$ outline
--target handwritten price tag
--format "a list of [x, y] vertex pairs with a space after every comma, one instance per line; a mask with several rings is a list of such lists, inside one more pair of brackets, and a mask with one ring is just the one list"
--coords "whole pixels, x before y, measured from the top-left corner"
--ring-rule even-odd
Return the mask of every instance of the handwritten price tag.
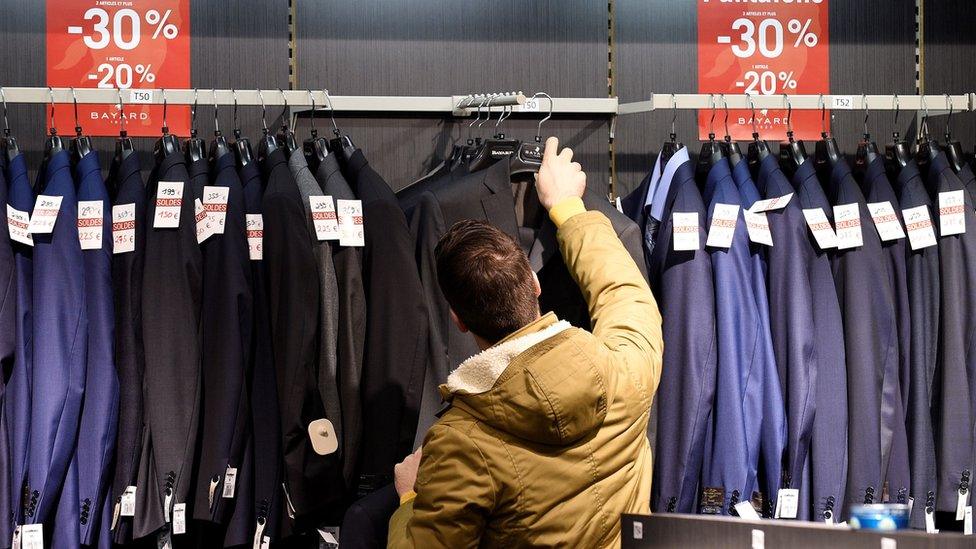
[[672, 238], [674, 251], [691, 251], [700, 249], [700, 243], [698, 217], [698, 212], [672, 212], [672, 218], [673, 234]]
[[180, 212], [183, 202], [184, 182], [170, 182], [160, 181], [158, 185], [155, 207], [156, 205], [153, 228], [178, 228], [180, 221]]
[[201, 243], [214, 234], [214, 225], [200, 199], [196, 198], [194, 201], [195, 213], [195, 218], [196, 236], [198, 244]]
[[103, 215], [104, 211], [104, 206], [102, 201], [98, 200], [92, 201], [79, 201], [78, 206], [78, 218], [77, 222], [79, 233], [79, 239], [82, 250], [97, 250], [102, 248], [104, 221]]
[[220, 186], [205, 186], [203, 194], [203, 205], [207, 212], [207, 218], [213, 225], [213, 234], [224, 234], [228, 200], [229, 194], [229, 188]]
[[938, 196], [939, 206], [940, 232], [942, 236], [947, 236], [965, 233], [966, 229], [965, 222], [965, 203], [963, 190], [954, 191], [940, 192]]
[[112, 228], [113, 240], [113, 253], [116, 254], [132, 252], [135, 250], [135, 229], [136, 225], [135, 212], [135, 203], [114, 205], [112, 210], [113, 220]]
[[317, 239], [321, 241], [328, 240], [339, 240], [341, 236], [335, 204], [331, 196], [309, 196], [311, 214], [316, 234]]
[[890, 241], [905, 238], [905, 234], [891, 203], [887, 201], [878, 203], [869, 203], [867, 206], [882, 241]]
[[63, 198], [62, 196], [55, 196], [39, 195], [36, 200], [34, 210], [30, 220], [28, 231], [33, 234], [47, 234], [52, 233], [55, 225]]
[[714, 247], [729, 248], [732, 243], [740, 206], [734, 205], [717, 203], [714, 208], [711, 222], [705, 246]]
[[822, 207], [802, 210], [807, 223], [820, 249], [824, 250], [837, 247], [837, 237]]
[[860, 216], [859, 205], [856, 203], [834, 206], [834, 215], [836, 230], [838, 249], [842, 250], [852, 248], [863, 246], [863, 239]]
[[748, 233], [751, 241], [760, 244], [769, 246], [773, 246], [773, 241], [767, 216], [765, 212], [754, 212], [746, 210], [743, 212]]
[[250, 260], [263, 260], [263, 218], [262, 214], [246, 214], [246, 234], [248, 243]]
[[937, 241], [928, 206], [923, 205], [917, 207], [905, 209], [903, 211], [909, 242], [912, 250], [917, 250], [936, 245]]
[[348, 200], [338, 199], [336, 203], [340, 233], [339, 243], [343, 246], [350, 246], [361, 247], [365, 245], [364, 238], [364, 220], [362, 208], [362, 202], [359, 200]]
[[784, 208], [789, 203], [792, 198], [794, 193], [789, 193], [779, 197], [756, 201], [749, 210], [755, 213], [778, 210]]
[[30, 221], [28, 213], [14, 208], [9, 204], [7, 204], [7, 221], [9, 233], [12, 240], [29, 246], [33, 246], [32, 236], [29, 231], [29, 225]]

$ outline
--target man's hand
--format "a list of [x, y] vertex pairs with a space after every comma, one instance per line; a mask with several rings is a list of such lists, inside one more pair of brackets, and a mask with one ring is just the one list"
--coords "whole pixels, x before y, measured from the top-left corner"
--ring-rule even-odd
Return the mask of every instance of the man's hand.
[[394, 467], [394, 482], [396, 491], [400, 497], [413, 490], [415, 485], [422, 454], [422, 446], [408, 456]]
[[586, 177], [580, 164], [572, 161], [573, 153], [570, 148], [563, 148], [560, 153], [558, 149], [559, 143], [557, 137], [549, 137], [546, 144], [542, 165], [536, 179], [536, 187], [540, 203], [548, 210], [566, 198], [582, 198], [586, 185]]

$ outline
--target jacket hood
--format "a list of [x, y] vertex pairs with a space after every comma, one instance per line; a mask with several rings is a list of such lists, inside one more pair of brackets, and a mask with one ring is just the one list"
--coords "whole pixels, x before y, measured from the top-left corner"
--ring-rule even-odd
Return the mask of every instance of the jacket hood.
[[592, 336], [549, 314], [461, 364], [449, 376], [442, 390], [452, 403], [494, 428], [532, 442], [562, 446], [572, 444], [598, 429], [605, 419], [607, 406], [607, 383], [593, 361]]

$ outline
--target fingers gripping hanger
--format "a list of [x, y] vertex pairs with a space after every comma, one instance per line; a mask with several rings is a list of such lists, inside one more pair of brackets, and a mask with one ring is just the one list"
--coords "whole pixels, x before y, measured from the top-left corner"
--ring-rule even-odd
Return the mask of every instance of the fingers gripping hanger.
[[800, 165], [806, 161], [807, 155], [803, 142], [795, 140], [794, 133], [791, 123], [792, 117], [792, 104], [788, 94], [783, 94], [785, 105], [787, 109], [786, 123], [787, 129], [786, 135], [787, 141], [780, 144], [779, 154], [781, 166], [787, 174], [792, 175]]
[[894, 119], [892, 135], [892, 141], [885, 148], [885, 155], [888, 165], [888, 170], [890, 174], [895, 175], [908, 164], [912, 157], [909, 143], [901, 137], [899, 130], [898, 122], [900, 111], [900, 104], [898, 94], [893, 95]]
[[2, 99], [3, 119], [4, 126], [3, 130], [3, 134], [0, 138], [0, 149], [4, 150], [9, 160], [11, 160], [20, 154], [19, 146], [15, 137], [13, 137], [9, 126], [7, 104], [4, 90], [0, 86], [0, 99]]
[[862, 100], [864, 108], [863, 133], [862, 140], [858, 145], [855, 157], [855, 170], [862, 171], [879, 156], [879, 150], [876, 144], [871, 138], [868, 126], [868, 122], [870, 114], [866, 95], [862, 95]]
[[[821, 113], [821, 121], [822, 125], [821, 140], [817, 142], [815, 152], [815, 163], [818, 167], [828, 162], [832, 166], [837, 164], [843, 160], [838, 147], [836, 140], [832, 137], [827, 124], [826, 109], [826, 99], [822, 93], [819, 97], [819, 102]], [[833, 118], [833, 112], [831, 112], [831, 122]]]
[[961, 145], [957, 140], [953, 140], [951, 129], [951, 121], [954, 110], [951, 95], [945, 94], [947, 104], [949, 111], [944, 133], [945, 145], [945, 153], [953, 170], [957, 173], [964, 167], [965, 161]]
[[206, 158], [206, 145], [203, 139], [198, 137], [197, 123], [198, 105], [198, 90], [194, 87], [194, 100], [191, 109], [191, 122], [190, 137], [184, 144], [184, 152], [188, 162], [192, 163]]
[[318, 136], [318, 131], [315, 126], [316, 106], [314, 95], [310, 89], [308, 93], [312, 107], [310, 137], [303, 142], [303, 153], [311, 171], [316, 171], [321, 163], [329, 155], [328, 142], [326, 138]]
[[263, 98], [263, 91], [259, 89], [257, 90], [262, 109], [262, 136], [258, 148], [258, 160], [261, 162], [265, 161], [269, 156], [279, 148], [278, 143], [273, 134], [272, 135], [268, 126], [266, 117], [267, 113], [266, 105]]
[[161, 92], [163, 99], [163, 113], [162, 117], [163, 123], [161, 130], [162, 136], [156, 143], [154, 147], [154, 153], [155, 161], [157, 166], [169, 155], [177, 153], [180, 149], [177, 137], [172, 135], [168, 126], [167, 119], [168, 103], [166, 95], [166, 90], [163, 88]]
[[120, 128], [119, 137], [116, 142], [115, 153], [115, 162], [120, 163], [134, 152], [134, 147], [132, 141], [128, 136], [126, 128], [126, 118], [123, 98], [121, 89], [117, 88], [119, 101], [120, 123]]
[[232, 150], [219, 128], [219, 115], [217, 95], [216, 89], [213, 90], [214, 104], [214, 138], [211, 144], [209, 156], [211, 163], [226, 155], [231, 153]]
[[298, 149], [297, 141], [293, 131], [289, 128], [289, 108], [286, 95], [282, 89], [278, 88], [279, 93], [281, 94], [284, 105], [284, 110], [282, 116], [282, 122], [277, 136], [280, 146], [282, 146], [287, 156], [293, 152]]
[[45, 143], [45, 151], [44, 156], [45, 160], [64, 149], [63, 143], [61, 138], [57, 133], [55, 118], [55, 100], [53, 88], [48, 87], [51, 101], [50, 104], [50, 120], [49, 135]]
[[510, 159], [510, 175], [514, 175], [524, 173], [533, 173], [538, 172], [542, 162], [544, 148], [542, 142], [542, 133], [541, 128], [543, 124], [552, 118], [554, 107], [554, 103], [552, 98], [548, 93], [542, 92], [538, 92], [529, 99], [535, 99], [539, 97], [544, 97], [548, 99], [549, 103], [549, 111], [547, 115], [538, 122], [537, 129], [533, 142], [524, 142], [520, 144], [517, 151]]
[[667, 162], [678, 150], [685, 146], [677, 141], [676, 128], [676, 121], [678, 113], [676, 94], [671, 93], [672, 107], [672, 114], [669, 139], [663, 143], [660, 154], [662, 160], [662, 164]]

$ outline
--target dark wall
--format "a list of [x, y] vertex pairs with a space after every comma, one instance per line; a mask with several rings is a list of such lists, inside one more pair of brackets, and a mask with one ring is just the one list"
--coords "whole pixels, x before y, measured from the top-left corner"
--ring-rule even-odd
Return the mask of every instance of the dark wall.
[[[976, 7], [970, 0], [926, 0], [924, 4], [924, 89], [927, 94], [951, 93], [956, 94], [976, 91], [976, 73], [973, 69], [976, 50], [976, 34], [972, 33], [976, 26]], [[950, 125], [954, 139], [961, 142], [965, 150], [972, 151], [976, 141], [976, 113], [961, 113], [953, 116]], [[932, 116], [929, 124], [931, 134], [943, 143], [943, 132], [949, 116]], [[966, 105], [956, 105], [956, 108], [966, 108]]]

